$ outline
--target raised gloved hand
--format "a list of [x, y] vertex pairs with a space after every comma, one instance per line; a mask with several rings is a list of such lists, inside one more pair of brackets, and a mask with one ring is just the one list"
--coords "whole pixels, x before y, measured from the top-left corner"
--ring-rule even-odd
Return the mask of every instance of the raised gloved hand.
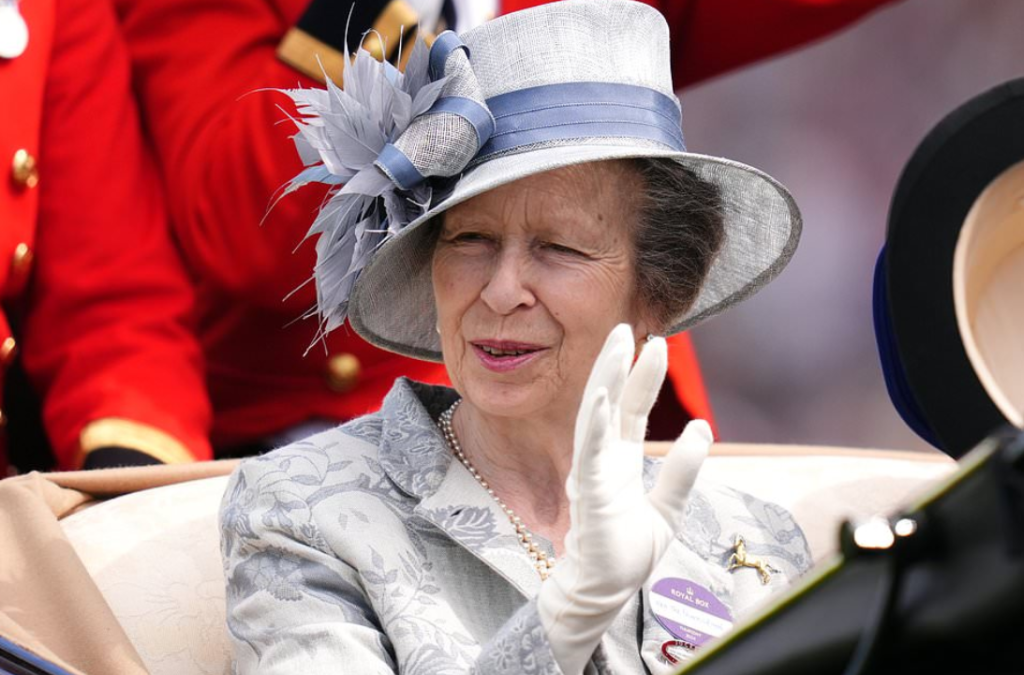
[[538, 596], [538, 611], [558, 663], [566, 675], [581, 674], [610, 623], [650, 575], [681, 526], [687, 498], [713, 439], [708, 423], [699, 419], [689, 423], [666, 457], [655, 487], [645, 495], [643, 483], [643, 445], [648, 415], [658, 395], [667, 370], [667, 347], [662, 337], [647, 342], [633, 368], [634, 340], [630, 327], [622, 323], [612, 331], [594, 365], [583, 396], [576, 423], [573, 464], [567, 483], [572, 525], [565, 538], [565, 555], [542, 586]]

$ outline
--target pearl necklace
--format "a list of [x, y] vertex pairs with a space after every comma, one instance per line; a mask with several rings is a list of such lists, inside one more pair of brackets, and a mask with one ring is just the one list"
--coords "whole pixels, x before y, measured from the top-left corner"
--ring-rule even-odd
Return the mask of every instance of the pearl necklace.
[[549, 558], [545, 552], [536, 543], [532, 534], [510, 507], [509, 508], [490, 486], [488, 482], [478, 473], [462, 450], [454, 431], [452, 421], [455, 412], [461, 402], [461, 398], [440, 415], [438, 424], [450, 449], [468, 471], [495, 501], [509, 519], [514, 527], [520, 544], [529, 556], [542, 580], [547, 578], [555, 561]]

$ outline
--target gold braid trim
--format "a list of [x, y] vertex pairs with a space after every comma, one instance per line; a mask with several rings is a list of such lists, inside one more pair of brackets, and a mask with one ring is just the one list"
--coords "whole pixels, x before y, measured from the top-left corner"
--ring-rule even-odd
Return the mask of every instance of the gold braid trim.
[[[390, 50], [386, 57], [393, 62], [401, 42], [403, 50], [398, 66], [402, 71], [412, 51], [410, 39], [415, 39], [417, 35], [425, 40], [428, 47], [432, 45], [436, 36], [425, 30], [414, 30], [419, 21], [418, 14], [403, 0], [392, 0], [381, 13], [362, 43], [362, 47], [380, 61], [385, 57], [384, 45]], [[325, 85], [324, 72], [330, 73], [332, 81], [339, 86], [343, 86], [342, 75], [345, 66], [343, 52], [296, 27], [291, 27], [279, 44], [276, 53], [281, 61], [318, 82]]]
[[103, 418], [89, 423], [82, 431], [80, 437], [80, 446], [79, 467], [83, 464], [86, 456], [93, 451], [103, 447], [120, 447], [134, 450], [147, 454], [165, 464], [188, 463], [196, 461], [192, 455], [182, 443], [172, 436], [161, 430], [143, 423], [121, 418]]
[[362, 47], [373, 55], [376, 59], [380, 60], [386, 57], [390, 60], [397, 51], [402, 40], [403, 32], [407, 33], [419, 23], [419, 15], [403, 0], [391, 0], [375, 21], [371, 31], [365, 36]]
[[293, 27], [288, 31], [278, 47], [276, 52], [279, 59], [293, 68], [324, 85], [324, 72], [333, 73], [332, 79], [338, 86], [342, 86], [341, 75], [344, 69], [344, 58], [343, 53], [336, 50], [331, 46], [306, 33], [299, 28]]

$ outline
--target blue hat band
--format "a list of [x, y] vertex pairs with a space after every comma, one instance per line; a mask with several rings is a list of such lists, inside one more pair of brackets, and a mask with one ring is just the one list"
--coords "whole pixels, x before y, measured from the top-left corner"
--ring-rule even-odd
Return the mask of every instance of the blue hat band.
[[576, 82], [540, 86], [511, 92], [487, 99], [487, 105], [495, 120], [494, 130], [490, 138], [477, 154], [474, 163], [498, 153], [506, 153], [523, 147], [560, 140], [607, 137], [653, 141], [677, 151], [685, 151], [679, 107], [675, 100], [653, 89], [628, 84]]

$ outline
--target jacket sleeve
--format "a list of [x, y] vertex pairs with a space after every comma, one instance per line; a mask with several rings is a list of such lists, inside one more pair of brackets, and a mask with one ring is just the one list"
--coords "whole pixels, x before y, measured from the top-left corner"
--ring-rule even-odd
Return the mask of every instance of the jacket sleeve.
[[[227, 588], [227, 627], [234, 649], [236, 675], [335, 674], [343, 663], [345, 672], [373, 674], [398, 673], [392, 645], [364, 592], [359, 572], [333, 554], [322, 533], [308, 513], [306, 490], [271, 461], [260, 458], [243, 462], [229, 481], [220, 513], [222, 538], [221, 542]], [[464, 672], [485, 675], [561, 675], [533, 601], [516, 612], [484, 646], [473, 664], [464, 664]]]
[[132, 57], [138, 90], [167, 186], [173, 224], [193, 273], [227, 295], [250, 305], [300, 317], [314, 302], [313, 286], [308, 283], [315, 261], [313, 241], [303, 241], [326, 194], [325, 186], [309, 186], [276, 202], [282, 188], [303, 169], [290, 136], [296, 132], [288, 117], [296, 114], [293, 101], [275, 89], [320, 86], [324, 70], [339, 82], [343, 61], [338, 46], [348, 28], [350, 48], [359, 47], [359, 37], [367, 33], [363, 46], [370, 49], [380, 33], [366, 31], [389, 28], [388, 51], [395, 51], [402, 40], [412, 39], [417, 16], [407, 2], [379, 0], [344, 1], [224, 0], [212, 4], [205, 0], [117, 0], [116, 5]]
[[118, 9], [135, 70], [136, 84], [167, 186], [173, 226], [183, 248], [187, 263], [197, 277], [241, 302], [300, 317], [314, 302], [312, 285], [307, 285], [281, 305], [286, 297], [309, 280], [315, 258], [312, 242], [302, 242], [326, 192], [318, 186], [306, 187], [271, 207], [275, 194], [303, 168], [290, 139], [295, 127], [286, 118], [295, 111], [288, 97], [272, 90], [318, 84], [276, 58], [277, 45], [296, 16], [286, 17], [267, 0], [222, 0], [214, 4], [201, 0], [119, 0]]
[[210, 417], [199, 348], [190, 326], [193, 297], [191, 286], [170, 235], [155, 166], [146, 150], [131, 94], [127, 52], [116, 31], [115, 15], [108, 4], [81, 0], [58, 0], [52, 61], [46, 84], [40, 158], [40, 203], [33, 268], [24, 320], [22, 345], [25, 370], [43, 402], [44, 422], [61, 469], [81, 467], [83, 451], [101, 447], [119, 447], [138, 451], [162, 462], [208, 459], [212, 455], [206, 439]]

